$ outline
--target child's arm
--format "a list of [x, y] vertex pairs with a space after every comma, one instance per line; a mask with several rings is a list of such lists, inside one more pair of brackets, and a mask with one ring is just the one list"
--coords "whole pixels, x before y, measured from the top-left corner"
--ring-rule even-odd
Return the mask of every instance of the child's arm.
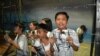
[[9, 35], [5, 35], [4, 37], [6, 37], [8, 42], [18, 49], [20, 49], [19, 45], [11, 39]]
[[74, 51], [78, 51], [78, 46], [76, 46], [73, 42], [72, 36], [71, 38], [70, 35], [67, 39], [67, 42], [70, 44]]
[[36, 48], [35, 50], [34, 46], [30, 46], [29, 44], [28, 48], [32, 50], [31, 51], [34, 53], [37, 53]]
[[69, 35], [71, 34], [68, 32], [68, 36], [67, 41], [72, 47], [74, 51], [78, 51], [80, 43], [79, 45], [79, 42], [78, 37], [75, 31], [73, 29], [72, 32], [74, 34]]

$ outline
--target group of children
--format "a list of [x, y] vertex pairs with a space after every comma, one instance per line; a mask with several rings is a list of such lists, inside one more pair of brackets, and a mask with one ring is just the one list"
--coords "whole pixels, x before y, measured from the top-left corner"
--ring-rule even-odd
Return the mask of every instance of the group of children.
[[74, 56], [74, 53], [73, 52], [78, 50], [80, 45], [79, 42], [78, 37], [75, 31], [71, 29], [68, 28], [67, 25], [69, 17], [67, 13], [65, 12], [58, 12], [57, 14], [56, 12], [55, 19], [55, 23], [57, 26], [57, 28], [53, 30], [52, 27], [52, 23], [51, 19], [47, 18], [42, 19], [39, 25], [36, 21], [34, 21], [30, 22], [29, 25], [29, 31], [28, 31], [25, 33], [23, 33], [24, 29], [23, 25], [20, 23], [18, 23], [15, 25], [14, 32], [16, 35], [16, 36], [15, 40], [12, 40], [8, 34], [5, 34], [5, 38], [6, 37], [8, 42], [14, 46], [16, 47], [16, 56]]

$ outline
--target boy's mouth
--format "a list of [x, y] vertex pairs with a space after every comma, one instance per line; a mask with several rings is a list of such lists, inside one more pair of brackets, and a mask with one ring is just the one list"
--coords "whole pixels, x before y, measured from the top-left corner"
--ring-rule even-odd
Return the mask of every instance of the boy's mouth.
[[66, 28], [66, 25], [60, 23], [58, 26], [58, 28], [62, 29]]
[[60, 27], [63, 27], [65, 25], [63, 24], [59, 24]]

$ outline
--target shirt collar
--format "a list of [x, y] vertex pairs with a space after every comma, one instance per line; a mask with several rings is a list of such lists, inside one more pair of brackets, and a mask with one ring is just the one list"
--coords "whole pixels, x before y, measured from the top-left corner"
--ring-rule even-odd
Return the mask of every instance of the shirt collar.
[[[63, 29], [62, 31], [66, 33], [68, 30], [69, 29]], [[60, 31], [57, 27], [56, 32], [60, 32]]]

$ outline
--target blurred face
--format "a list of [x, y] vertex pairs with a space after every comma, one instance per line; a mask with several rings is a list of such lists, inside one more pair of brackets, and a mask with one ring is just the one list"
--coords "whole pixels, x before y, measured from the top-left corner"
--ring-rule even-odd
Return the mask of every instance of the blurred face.
[[31, 30], [35, 30], [36, 26], [32, 23], [29, 24], [29, 29]]
[[17, 26], [14, 28], [14, 33], [17, 34], [21, 31], [23, 30]]
[[46, 31], [42, 29], [38, 29], [37, 31], [37, 35], [40, 39], [46, 37], [47, 35]]
[[61, 29], [65, 29], [67, 25], [67, 19], [65, 15], [61, 14], [59, 14], [56, 19], [55, 21], [58, 28]]
[[46, 24], [47, 23], [43, 20], [42, 19], [40, 23]]

